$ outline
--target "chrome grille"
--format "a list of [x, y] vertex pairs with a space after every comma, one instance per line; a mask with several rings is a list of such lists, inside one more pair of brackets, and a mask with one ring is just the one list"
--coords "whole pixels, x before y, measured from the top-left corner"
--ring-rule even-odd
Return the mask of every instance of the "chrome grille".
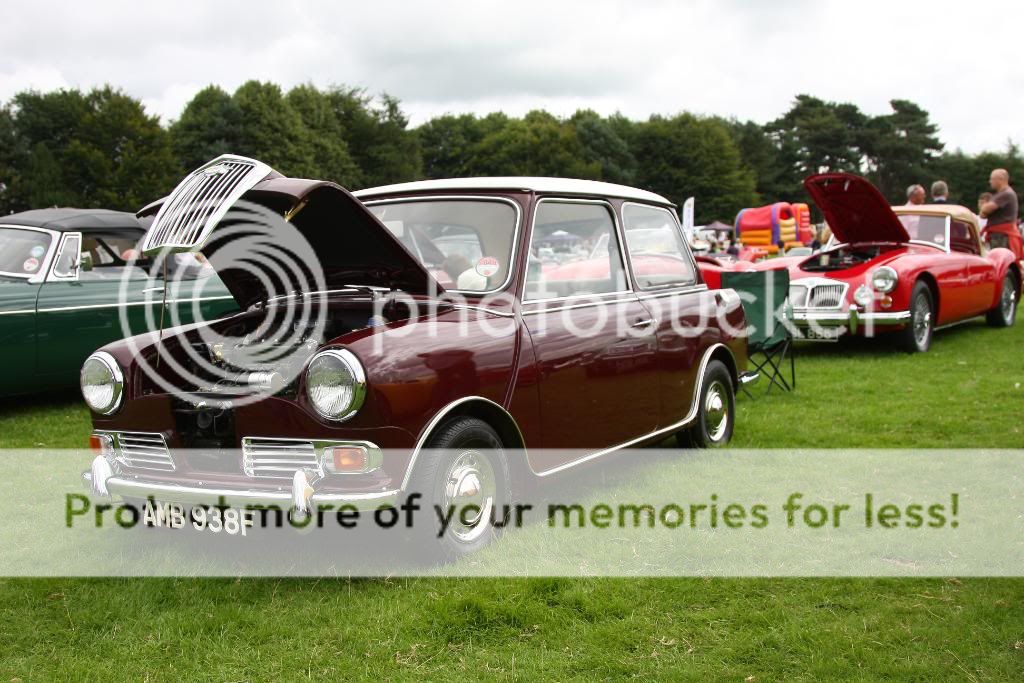
[[801, 281], [791, 284], [789, 294], [790, 304], [795, 308], [818, 309], [840, 309], [844, 301], [848, 285], [844, 283], [827, 280], [825, 281]]
[[222, 155], [189, 174], [165, 200], [143, 241], [143, 252], [148, 253], [162, 249], [185, 251], [200, 247], [234, 202], [271, 172], [270, 167], [258, 161], [232, 155]]
[[162, 434], [158, 433], [136, 432], [118, 432], [113, 434], [116, 444], [116, 449], [118, 460], [127, 467], [135, 469], [166, 472], [175, 470], [174, 462]]
[[291, 480], [296, 470], [304, 468], [319, 468], [316, 448], [311, 441], [246, 437], [242, 440], [243, 454], [243, 468], [246, 475], [256, 477], [286, 479]]

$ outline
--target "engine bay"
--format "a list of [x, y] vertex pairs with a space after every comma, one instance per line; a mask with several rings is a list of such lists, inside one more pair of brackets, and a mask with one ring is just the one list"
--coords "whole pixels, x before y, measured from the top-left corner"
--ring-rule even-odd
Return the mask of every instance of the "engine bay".
[[849, 269], [868, 262], [891, 250], [899, 248], [899, 245], [887, 244], [869, 244], [867, 245], [845, 245], [828, 251], [824, 251], [813, 255], [800, 264], [801, 269], [808, 272], [829, 272]]

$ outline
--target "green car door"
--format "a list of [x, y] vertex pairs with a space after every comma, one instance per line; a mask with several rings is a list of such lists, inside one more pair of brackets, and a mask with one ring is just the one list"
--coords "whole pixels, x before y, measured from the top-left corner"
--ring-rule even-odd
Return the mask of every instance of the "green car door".
[[0, 227], [0, 358], [5, 359], [5, 370], [0, 375], [0, 397], [35, 391], [38, 383], [35, 374], [35, 355], [36, 333], [35, 318], [36, 300], [41, 287], [41, 280], [47, 267], [51, 246], [57, 235], [47, 230], [10, 225]]

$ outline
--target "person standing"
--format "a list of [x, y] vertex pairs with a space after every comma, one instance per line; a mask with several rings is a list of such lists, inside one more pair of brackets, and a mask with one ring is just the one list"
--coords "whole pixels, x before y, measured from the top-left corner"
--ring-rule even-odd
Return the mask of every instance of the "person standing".
[[991, 192], [984, 192], [979, 195], [978, 202], [978, 207], [979, 225], [983, 230], [987, 224], [987, 219], [982, 216], [981, 211], [981, 207], [991, 200], [992, 196], [993, 196]]
[[907, 196], [907, 205], [920, 205], [924, 204], [926, 193], [924, 187], [919, 184], [913, 184], [907, 188], [906, 194]]
[[944, 204], [948, 203], [948, 195], [949, 191], [947, 183], [942, 180], [937, 180], [931, 184], [931, 204]]
[[1009, 183], [1009, 174], [1005, 169], [997, 168], [990, 173], [990, 185], [993, 191], [992, 197], [980, 207], [982, 216], [987, 219], [984, 235], [991, 248], [1004, 247], [1012, 250], [1018, 260], [1024, 259], [1024, 244], [1017, 226], [1019, 207], [1016, 193]]

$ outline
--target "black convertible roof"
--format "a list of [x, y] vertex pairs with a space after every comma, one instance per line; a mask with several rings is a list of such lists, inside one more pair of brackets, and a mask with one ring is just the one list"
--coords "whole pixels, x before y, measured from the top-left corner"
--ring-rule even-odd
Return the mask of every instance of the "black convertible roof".
[[144, 226], [133, 213], [101, 209], [51, 208], [20, 212], [0, 217], [0, 224], [6, 224], [45, 228], [58, 231], [78, 231], [85, 232], [111, 230], [117, 231], [128, 230], [143, 230]]

